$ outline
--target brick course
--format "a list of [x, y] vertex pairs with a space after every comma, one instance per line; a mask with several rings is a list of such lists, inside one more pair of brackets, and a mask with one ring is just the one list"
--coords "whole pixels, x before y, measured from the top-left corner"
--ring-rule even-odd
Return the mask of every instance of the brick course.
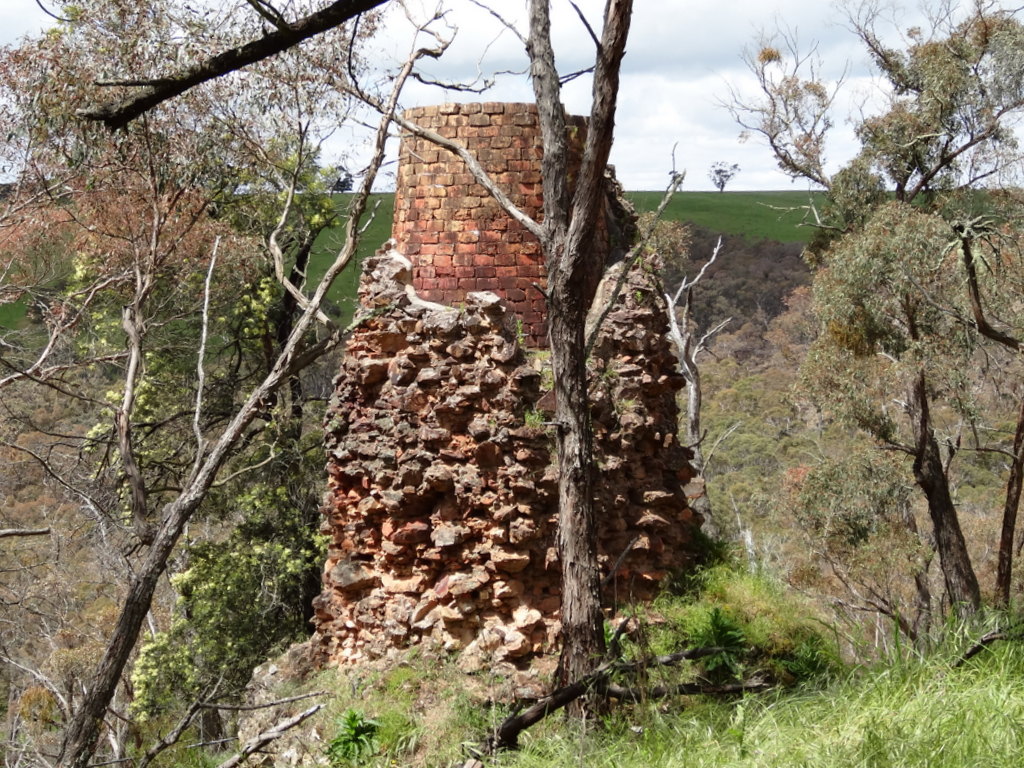
[[[546, 346], [546, 314], [542, 290], [547, 286], [539, 241], [518, 222], [510, 218], [474, 179], [461, 159], [423, 139], [408, 135], [404, 137], [400, 151], [393, 234], [397, 250], [411, 260], [414, 266], [414, 286], [424, 299], [450, 305], [462, 304], [470, 291], [492, 291], [503, 298], [513, 314], [523, 323], [523, 332], [529, 346]], [[463, 143], [518, 207], [535, 220], [542, 219], [541, 142], [536, 105], [520, 103], [441, 104], [405, 111], [404, 118]], [[569, 117], [573, 159], [578, 166], [586, 120], [579, 117]]]

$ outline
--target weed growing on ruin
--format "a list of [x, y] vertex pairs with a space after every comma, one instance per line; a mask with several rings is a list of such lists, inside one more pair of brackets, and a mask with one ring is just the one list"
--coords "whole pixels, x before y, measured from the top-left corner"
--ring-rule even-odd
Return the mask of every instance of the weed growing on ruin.
[[527, 428], [536, 429], [542, 429], [545, 425], [545, 417], [542, 412], [534, 409], [529, 409], [524, 414], [524, 424]]
[[338, 724], [338, 732], [328, 744], [326, 754], [331, 768], [344, 768], [372, 754], [377, 748], [377, 735], [380, 725], [377, 721], [366, 717], [361, 711], [349, 709], [343, 713]]

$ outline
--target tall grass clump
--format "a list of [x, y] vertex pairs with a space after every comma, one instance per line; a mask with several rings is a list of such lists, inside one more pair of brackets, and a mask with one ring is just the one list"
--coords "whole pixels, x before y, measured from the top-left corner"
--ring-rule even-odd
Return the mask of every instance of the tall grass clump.
[[820, 687], [779, 688], [768, 694], [755, 694], [727, 701], [691, 697], [662, 703], [658, 708], [618, 712], [616, 726], [605, 729], [575, 730], [563, 725], [557, 733], [526, 734], [523, 751], [501, 763], [510, 768], [530, 768], [554, 765], [585, 765], [589, 768], [637, 768], [656, 765], [660, 768], [777, 768], [787, 767], [828, 768], [997, 768], [1019, 765], [1024, 745], [1024, 644], [1006, 641], [958, 667], [941, 654], [892, 660], [836, 676]]
[[687, 647], [722, 647], [724, 652], [703, 661], [701, 672], [712, 681], [737, 679], [749, 674], [760, 673], [783, 685], [825, 677], [837, 673], [841, 666], [838, 646], [834, 633], [819, 617], [811, 605], [766, 574], [754, 572], [726, 563], [708, 568], [700, 572], [674, 593], [666, 592], [654, 604], [655, 613], [661, 620], [653, 626], [649, 634], [652, 651], [657, 654], [668, 653]]

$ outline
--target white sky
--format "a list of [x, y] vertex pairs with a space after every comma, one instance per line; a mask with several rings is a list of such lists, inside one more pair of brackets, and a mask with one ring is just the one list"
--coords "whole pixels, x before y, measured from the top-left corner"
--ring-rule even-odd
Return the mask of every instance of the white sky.
[[[760, 32], [784, 24], [807, 46], [815, 42], [827, 76], [836, 78], [845, 73], [850, 108], [872, 90], [867, 56], [843, 24], [844, 15], [826, 0], [636, 0], [620, 89], [616, 137], [611, 160], [627, 190], [663, 189], [668, 179], [674, 145], [676, 169], [688, 172], [684, 190], [712, 189], [706, 173], [715, 160], [740, 164], [741, 170], [728, 189], [790, 189], [794, 184], [778, 171], [766, 147], [754, 138], [742, 143], [739, 129], [717, 100], [727, 97], [730, 85], [742, 90], [753, 85], [739, 57], [744, 47], [754, 44]], [[441, 61], [431, 64], [432, 74], [446, 81], [472, 78], [483, 55], [485, 71], [524, 68], [524, 55], [518, 39], [467, 0], [450, 0], [451, 20], [460, 26], [454, 43]], [[553, 26], [558, 64], [562, 72], [577, 70], [593, 61], [593, 42], [566, 0], [555, 0]], [[402, 106], [408, 107], [454, 100], [532, 101], [532, 91], [524, 74], [501, 77], [496, 87], [483, 97], [444, 91], [416, 84], [407, 90]], [[0, 43], [8, 43], [48, 25], [35, 0], [0, 0]], [[386, 35], [376, 42], [372, 60], [387, 62], [409, 49], [408, 28], [400, 14], [392, 12]], [[827, 158], [833, 171], [855, 151], [852, 133], [840, 114]], [[565, 88], [565, 102], [571, 113], [589, 112], [589, 79], [581, 78]], [[901, 31], [921, 22], [917, 6], [894, 1]], [[578, 0], [578, 5], [597, 28], [604, 0]], [[526, 0], [497, 3], [504, 14], [523, 16]], [[412, 8], [434, 7], [433, 1], [409, 0]]]

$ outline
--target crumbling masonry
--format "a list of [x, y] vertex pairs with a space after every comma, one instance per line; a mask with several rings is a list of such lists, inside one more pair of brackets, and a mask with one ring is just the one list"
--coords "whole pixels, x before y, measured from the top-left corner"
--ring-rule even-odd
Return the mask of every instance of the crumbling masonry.
[[[350, 339], [327, 414], [328, 485], [323, 532], [331, 536], [322, 594], [316, 602], [314, 653], [320, 663], [347, 663], [389, 656], [399, 649], [422, 644], [458, 652], [465, 668], [510, 661], [517, 663], [556, 647], [559, 627], [559, 564], [554, 542], [557, 478], [545, 394], [551, 386], [543, 352], [528, 352], [544, 339], [543, 270], [538, 243], [476, 187], [462, 163], [445, 151], [408, 137], [402, 145], [393, 240], [365, 264], [360, 293], [362, 323]], [[606, 575], [605, 601], [611, 611], [631, 600], [651, 598], [666, 575], [690, 564], [697, 521], [687, 505], [685, 487], [692, 475], [686, 450], [678, 443], [676, 393], [684, 385], [665, 333], [668, 322], [652, 270], [642, 265], [631, 273], [619, 300], [604, 323], [592, 357], [592, 412], [596, 444], [600, 559]], [[416, 109], [405, 116], [466, 144], [519, 205], [533, 216], [541, 211], [538, 132], [535, 107], [519, 104], [467, 104]], [[620, 265], [611, 268], [598, 297], [606, 296]]]

